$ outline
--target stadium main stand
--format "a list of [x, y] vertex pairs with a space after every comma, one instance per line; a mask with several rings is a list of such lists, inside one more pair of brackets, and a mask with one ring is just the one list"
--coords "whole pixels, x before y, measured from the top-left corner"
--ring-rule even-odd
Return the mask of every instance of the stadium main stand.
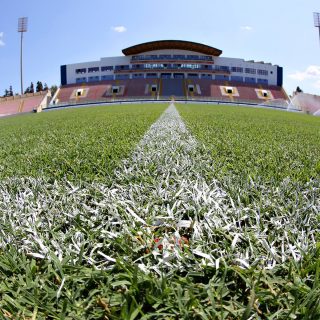
[[0, 98], [0, 117], [12, 115], [22, 113], [26, 113], [34, 111], [40, 111], [47, 106], [50, 100], [51, 96], [50, 91], [41, 91], [43, 92], [31, 93], [26, 94], [22, 95], [11, 96], [11, 97]]
[[123, 56], [108, 58], [103, 58], [99, 61], [80, 63], [61, 66], [61, 86], [50, 103], [57, 105], [70, 103], [74, 104], [98, 101], [107, 101], [132, 98], [151, 99], [169, 98], [173, 96], [177, 99], [205, 99], [241, 102], [247, 102], [259, 104], [277, 99], [289, 100], [282, 87], [283, 71], [281, 67], [263, 62], [246, 61], [242, 59], [221, 57], [222, 51], [218, 49], [199, 43], [177, 40], [162, 40], [139, 44], [122, 50]]

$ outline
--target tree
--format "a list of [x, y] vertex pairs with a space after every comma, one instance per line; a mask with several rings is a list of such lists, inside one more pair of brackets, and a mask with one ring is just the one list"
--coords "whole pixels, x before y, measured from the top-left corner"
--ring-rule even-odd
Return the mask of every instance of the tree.
[[296, 92], [299, 93], [303, 93], [303, 90], [298, 86], [297, 85]]
[[13, 96], [13, 91], [12, 86], [10, 86], [8, 91], [8, 89], [5, 89], [5, 92], [3, 97], [8, 97]]
[[43, 91], [48, 91], [48, 88], [47, 83], [44, 83]]
[[52, 85], [50, 89], [52, 97], [53, 97], [58, 89], [59, 88], [55, 85]]
[[34, 93], [34, 86], [32, 81], [29, 87], [28, 86], [24, 93], [26, 94], [29, 93]]
[[8, 96], [13, 96], [13, 90], [11, 85], [10, 85], [8, 93]]
[[41, 81], [38, 81], [36, 87], [36, 92], [44, 91], [43, 90], [43, 86]]

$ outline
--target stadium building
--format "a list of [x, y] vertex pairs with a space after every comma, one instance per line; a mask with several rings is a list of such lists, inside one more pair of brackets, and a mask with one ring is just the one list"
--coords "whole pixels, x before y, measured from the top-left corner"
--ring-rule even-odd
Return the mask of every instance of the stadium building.
[[87, 101], [101, 101], [119, 98], [148, 98], [159, 99], [173, 96], [177, 99], [201, 99], [205, 98], [215, 100], [244, 101], [261, 103], [267, 100], [282, 99], [287, 100], [287, 96], [282, 87], [283, 81], [283, 68], [269, 63], [251, 61], [246, 61], [242, 59], [222, 57], [222, 51], [213, 47], [198, 43], [178, 40], [163, 40], [139, 44], [122, 50], [124, 56], [102, 58], [98, 61], [71, 64], [61, 66], [61, 86], [53, 99], [53, 104]]

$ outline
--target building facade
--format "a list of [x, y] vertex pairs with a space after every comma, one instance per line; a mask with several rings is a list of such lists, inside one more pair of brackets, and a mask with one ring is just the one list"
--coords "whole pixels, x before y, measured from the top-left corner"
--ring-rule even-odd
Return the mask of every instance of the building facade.
[[193, 42], [176, 40], [163, 40], [139, 44], [122, 50], [124, 56], [102, 58], [97, 61], [70, 64], [61, 66], [61, 85], [80, 84], [110, 80], [149, 79], [202, 79], [222, 81], [230, 83], [241, 83], [246, 84], [282, 86], [283, 82], [283, 68], [269, 63], [250, 61], [243, 60], [245, 59], [221, 57], [222, 51], [206, 45]]

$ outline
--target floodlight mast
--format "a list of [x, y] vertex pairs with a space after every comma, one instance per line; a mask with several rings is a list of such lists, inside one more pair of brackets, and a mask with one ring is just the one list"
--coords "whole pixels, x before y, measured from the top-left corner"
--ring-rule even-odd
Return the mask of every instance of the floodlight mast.
[[318, 27], [319, 33], [319, 43], [320, 41], [320, 13], [313, 12], [315, 13], [313, 13], [314, 17], [314, 25], [317, 29]]
[[18, 19], [18, 31], [21, 35], [21, 41], [20, 60], [20, 70], [21, 88], [21, 95], [23, 95], [23, 33], [26, 32], [27, 32], [28, 24], [28, 19], [27, 17], [23, 17]]

